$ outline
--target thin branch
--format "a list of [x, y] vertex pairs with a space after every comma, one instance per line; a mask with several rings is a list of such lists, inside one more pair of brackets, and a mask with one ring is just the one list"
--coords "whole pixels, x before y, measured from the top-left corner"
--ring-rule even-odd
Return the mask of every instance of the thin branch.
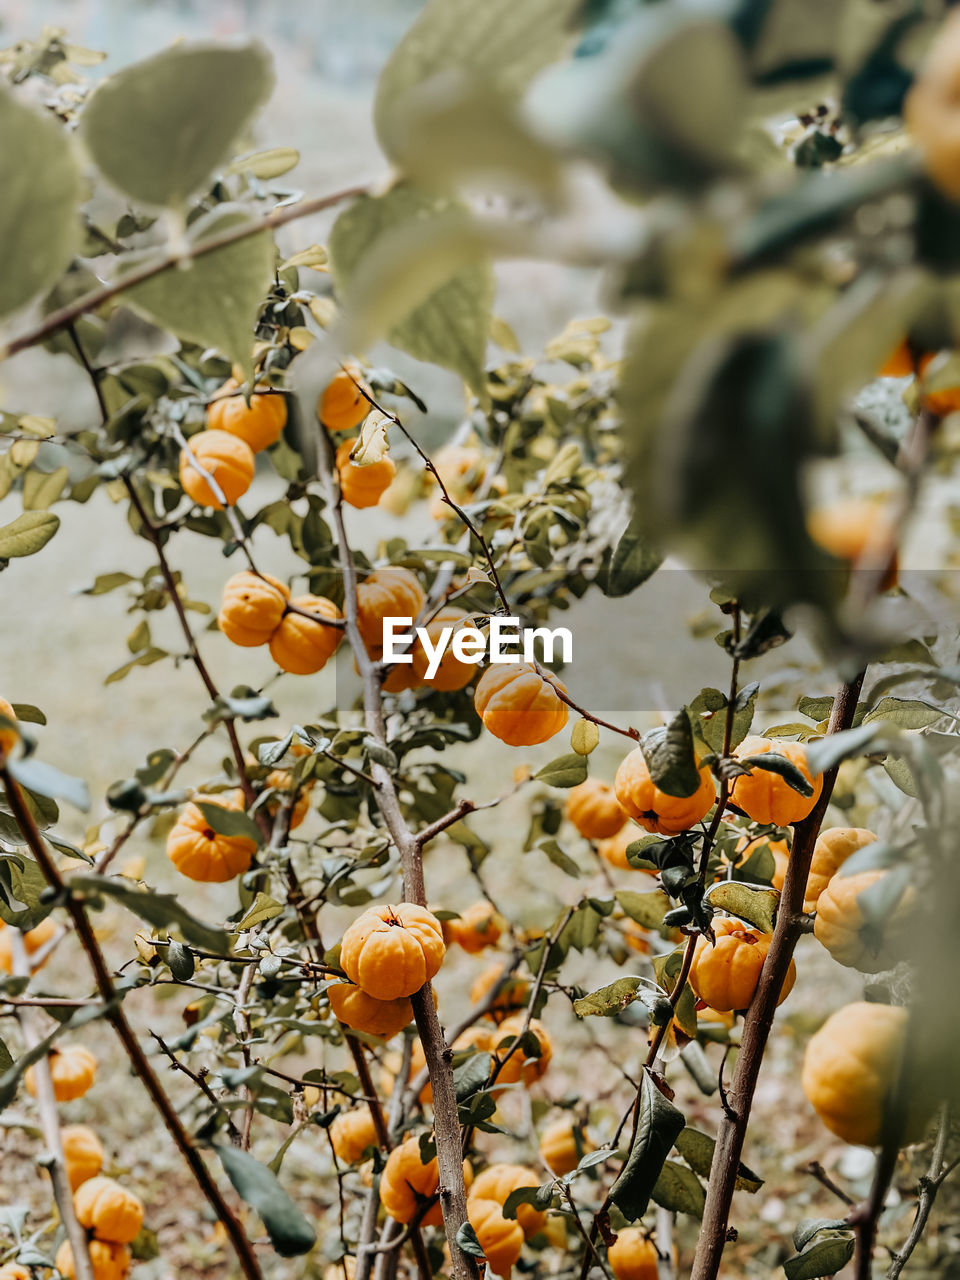
[[177, 1071], [187, 1076], [219, 1112], [224, 1110], [227, 1131], [234, 1145], [240, 1146], [242, 1142], [241, 1134], [230, 1115], [225, 1110], [208, 1083], [204, 1073], [195, 1072], [180, 1060], [157, 1031], [150, 1029], [150, 1034], [171, 1064], [171, 1070]]
[[188, 266], [194, 260], [259, 234], [324, 211], [341, 203], [368, 194], [368, 186], [353, 186], [328, 195], [277, 209], [262, 218], [239, 224], [186, 250], [178, 250], [126, 274], [122, 279], [103, 286], [50, 313], [41, 323], [0, 350], [0, 361], [48, 339], [53, 334], [69, 326], [82, 316], [98, 309], [116, 296], [167, 271]]
[[[212, 701], [219, 699], [219, 692], [200, 653], [182, 602], [173, 573], [167, 560], [162, 540], [130, 475], [124, 473], [121, 479], [144, 530], [154, 547], [167, 593], [174, 608], [192, 662]], [[65, 322], [80, 361], [95, 391], [103, 423], [107, 423], [109, 416], [100, 381], [100, 371], [90, 362], [71, 320]], [[233, 717], [224, 717], [222, 722], [229, 739], [246, 805], [251, 804], [254, 798], [253, 790], [246, 776], [244, 758]]]
[[[721, 1117], [702, 1225], [691, 1280], [717, 1280], [726, 1238], [731, 1205], [753, 1099], [763, 1057], [781, 991], [800, 932], [803, 898], [813, 850], [835, 783], [837, 771], [837, 766], [824, 774], [821, 794], [810, 815], [795, 827], [795, 834], [772, 941], [754, 996], [744, 1022], [741, 1045], [729, 1097], [735, 1119], [726, 1114]], [[828, 736], [851, 727], [863, 681], [863, 671], [854, 680], [841, 686], [834, 700], [828, 728]]]
[[[55, 1094], [49, 1064], [49, 1056], [44, 1056], [35, 1063], [33, 1068], [37, 1102], [44, 1139], [49, 1158], [46, 1165], [52, 1184], [54, 1198], [72, 1250], [77, 1280], [95, 1280], [87, 1243], [86, 1233], [78, 1222], [74, 1208], [72, 1191], [68, 1180]], [[30, 977], [30, 962], [21, 931], [13, 927], [11, 932], [14, 975], [22, 977]], [[35, 1027], [33, 1013], [22, 1011], [17, 1014], [25, 1047], [30, 1050], [43, 1039]]]
[[940, 1122], [927, 1174], [920, 1180], [917, 1210], [909, 1235], [893, 1259], [887, 1273], [886, 1280], [897, 1280], [922, 1237], [941, 1186], [956, 1166], [956, 1160], [948, 1165], [943, 1164], [950, 1127], [949, 1107], [945, 1104], [941, 1111]]
[[[429, 982], [410, 998], [434, 1093], [434, 1122], [440, 1182], [440, 1201], [455, 1280], [477, 1280], [479, 1272], [475, 1259], [464, 1253], [456, 1243], [457, 1232], [466, 1220], [466, 1194], [460, 1149], [460, 1130], [451, 1063], [434, 1003]], [[321, 429], [323, 458], [327, 480], [332, 492], [339, 561], [344, 581], [344, 608], [347, 636], [361, 676], [366, 729], [377, 743], [386, 745], [386, 737], [378, 667], [369, 657], [358, 627], [357, 572], [347, 537], [340, 488], [334, 481], [335, 457], [329, 434]], [[400, 856], [405, 900], [426, 906], [426, 896], [421, 853], [414, 835], [404, 818], [393, 776], [383, 764], [373, 760], [369, 768], [376, 787], [378, 806]]]
[[498, 569], [490, 548], [482, 534], [466, 511], [454, 499], [434, 463], [399, 417], [379, 403], [361, 381], [355, 378], [349, 368], [342, 366], [343, 370], [351, 380], [364, 399], [393, 423], [401, 432], [414, 449], [440, 488], [443, 502], [450, 507], [476, 540], [487, 562], [492, 582], [505, 613], [510, 616], [511, 608], [499, 577]]
[[878, 1221], [883, 1209], [893, 1176], [899, 1152], [899, 1141], [887, 1140], [881, 1148], [876, 1164], [868, 1200], [863, 1206], [854, 1208], [846, 1220], [854, 1226], [856, 1241], [854, 1260], [854, 1280], [871, 1280], [873, 1269], [872, 1264], [874, 1243]]
[[811, 1161], [802, 1167], [802, 1171], [808, 1173], [839, 1199], [848, 1207], [852, 1207], [856, 1203], [827, 1173], [821, 1164], [817, 1161]]
[[49, 886], [57, 892], [70, 916], [93, 971], [97, 988], [107, 1007], [106, 1016], [113, 1026], [129, 1059], [132, 1069], [143, 1085], [212, 1209], [223, 1225], [247, 1280], [263, 1280], [251, 1243], [228, 1206], [197, 1149], [190, 1140], [177, 1112], [162, 1088], [127, 1019], [84, 905], [70, 890], [48, 852], [21, 790], [4, 765], [0, 765], [0, 777], [5, 789], [10, 810]]

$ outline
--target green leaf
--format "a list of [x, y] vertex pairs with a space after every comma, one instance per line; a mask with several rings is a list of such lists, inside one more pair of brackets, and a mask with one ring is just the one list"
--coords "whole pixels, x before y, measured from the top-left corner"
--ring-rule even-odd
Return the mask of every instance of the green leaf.
[[[123, 302], [179, 338], [217, 349], [223, 356], [249, 370], [251, 366], [254, 323], [259, 305], [272, 278], [275, 260], [274, 240], [267, 233], [255, 234], [195, 259], [189, 267], [165, 271], [122, 292]], [[237, 206], [221, 205], [191, 224], [188, 243], [195, 247], [250, 220], [248, 211]], [[124, 268], [132, 271], [150, 261], [153, 255], [124, 255]]]
[[580, 784], [586, 779], [588, 772], [588, 764], [586, 758], [576, 753], [572, 753], [557, 758], [542, 767], [534, 776], [534, 780], [559, 788], [570, 788]]
[[736, 881], [721, 881], [711, 887], [703, 897], [715, 908], [726, 911], [765, 933], [771, 933], [774, 927], [781, 893], [774, 889], [762, 888]]
[[80, 594], [91, 595], [93, 596], [108, 593], [120, 587], [136, 580], [133, 575], [120, 571], [97, 576], [91, 586], [81, 589]]
[[536, 1208], [541, 1209], [545, 1207], [542, 1202], [545, 1191], [549, 1187], [551, 1200], [553, 1192], [553, 1183], [542, 1186], [521, 1186], [511, 1191], [503, 1205], [502, 1210], [503, 1217], [514, 1221], [517, 1217], [517, 1210], [522, 1205], [530, 1205]]
[[171, 940], [166, 946], [166, 959], [173, 978], [180, 982], [186, 982], [193, 978], [196, 966], [193, 954], [186, 946], [175, 940]]
[[32, 555], [41, 550], [50, 540], [58, 530], [60, 522], [58, 516], [45, 512], [26, 512], [9, 524], [0, 527], [0, 560]]
[[817, 1218], [819, 1219], [804, 1219], [799, 1222], [793, 1232], [793, 1241], [794, 1247], [798, 1252], [802, 1252], [806, 1245], [817, 1235], [825, 1230], [834, 1231], [843, 1230], [848, 1224], [842, 1219]]
[[82, 812], [90, 811], [90, 795], [85, 781], [63, 773], [54, 767], [33, 757], [8, 760], [7, 768], [14, 779], [30, 791], [52, 799], [64, 799]]
[[640, 746], [651, 776], [657, 787], [668, 795], [680, 798], [691, 797], [702, 783], [695, 754], [692, 728], [686, 708], [682, 709], [667, 726], [660, 726], [645, 733], [641, 739]]
[[903, 729], [921, 729], [930, 726], [943, 717], [943, 712], [930, 704], [920, 700], [901, 699], [894, 697], [884, 697], [870, 712], [863, 717], [862, 724], [870, 724], [880, 721], [892, 723]]
[[835, 1275], [844, 1268], [853, 1256], [855, 1249], [855, 1239], [851, 1232], [820, 1237], [800, 1253], [789, 1258], [782, 1264], [787, 1280], [816, 1280], [820, 1277]]
[[702, 1217], [705, 1203], [705, 1191], [695, 1173], [690, 1169], [674, 1161], [666, 1160], [650, 1196], [655, 1203], [668, 1210], [685, 1213], [698, 1219]]
[[275, 1250], [282, 1258], [306, 1254], [316, 1242], [316, 1234], [309, 1220], [290, 1198], [270, 1169], [245, 1152], [234, 1146], [214, 1144], [224, 1170], [240, 1197], [260, 1215]]
[[[679, 1153], [694, 1172], [704, 1178], [709, 1178], [716, 1144], [715, 1139], [706, 1134], [687, 1126], [678, 1136], [674, 1145]], [[741, 1163], [738, 1169], [736, 1189], [754, 1193], [763, 1185], [763, 1180]]]
[[262, 833], [254, 821], [243, 810], [233, 810], [214, 802], [205, 801], [196, 803], [210, 827], [218, 834], [230, 837], [241, 837], [251, 839], [259, 846], [263, 839]]
[[5, 923], [25, 930], [36, 927], [50, 912], [53, 904], [41, 899], [49, 886], [37, 862], [23, 853], [0, 859], [0, 917]]
[[473, 1257], [484, 1259], [485, 1255], [479, 1243], [475, 1230], [469, 1222], [464, 1222], [457, 1231], [456, 1242], [461, 1251]]
[[644, 1070], [638, 1103], [639, 1117], [635, 1140], [625, 1165], [610, 1191], [610, 1199], [631, 1223], [645, 1214], [650, 1199], [670, 1150], [684, 1126], [683, 1114], [667, 1100], [652, 1081], [648, 1071]]
[[146, 922], [158, 928], [177, 928], [186, 941], [202, 949], [221, 955], [226, 955], [229, 947], [228, 936], [221, 929], [202, 923], [189, 913], [174, 895], [158, 893], [137, 889], [119, 878], [88, 874], [72, 876], [69, 882], [71, 890], [93, 896], [105, 896], [111, 898]]
[[61, 497], [69, 477], [69, 469], [64, 465], [49, 474], [32, 470], [23, 476], [23, 507], [25, 511], [44, 511]]
[[42, 725], [46, 725], [47, 721], [46, 715], [39, 708], [32, 704], [22, 703], [17, 702], [12, 704], [16, 718], [22, 722]]
[[9, 1050], [4, 1042], [0, 1039], [0, 1074], [4, 1074], [13, 1066], [14, 1060]]
[[[287, 173], [299, 163], [300, 153], [293, 147], [276, 147], [237, 158], [226, 169], [227, 173], [247, 173], [263, 181], [268, 181]], [[292, 264], [288, 261], [288, 265], [300, 265]]]
[[139, 203], [157, 206], [183, 207], [187, 198], [202, 187], [216, 167], [229, 156], [231, 147], [272, 92], [274, 81], [271, 55], [259, 42], [225, 43], [179, 44], [125, 68], [104, 81], [91, 96], [81, 116], [81, 136], [95, 163], [112, 184]]
[[604, 587], [605, 594], [613, 599], [628, 595], [645, 582], [661, 565], [663, 557], [643, 532], [629, 527], [622, 535], [613, 552]]
[[891, 742], [897, 734], [895, 730], [885, 732], [881, 724], [874, 723], [832, 734], [807, 746], [807, 765], [812, 774], [823, 773], [845, 760], [865, 753], [868, 746], [877, 744], [881, 736]]
[[464, 210], [450, 200], [426, 194], [410, 185], [400, 184], [382, 196], [361, 196], [339, 216], [330, 234], [329, 246], [334, 280], [343, 297], [347, 328], [345, 345], [350, 349], [365, 349], [383, 333], [392, 344], [420, 360], [434, 363], [458, 373], [482, 401], [487, 397], [484, 364], [494, 290], [492, 274]]
[[490, 1053], [482, 1052], [470, 1056], [466, 1061], [454, 1069], [454, 1084], [457, 1101], [463, 1102], [485, 1086], [493, 1067], [493, 1057]]
[[574, 1001], [573, 1008], [578, 1017], [595, 1016], [615, 1016], [635, 1001], [642, 980], [635, 977], [623, 977], [589, 994]]
[[570, 24], [580, 0], [485, 0], [481, 6], [473, 0], [430, 0], [394, 51], [380, 75], [373, 114], [379, 139], [387, 155], [395, 160], [395, 139], [403, 128], [412, 90], [419, 88], [440, 74], [448, 81], [480, 85], [508, 98], [516, 98], [540, 69], [560, 57], [571, 38]]
[[281, 914], [284, 909], [284, 905], [259, 890], [254, 901], [244, 914], [236, 926], [237, 930], [248, 930]]
[[566, 853], [555, 839], [551, 837], [546, 837], [538, 842], [536, 846], [551, 862], [567, 875], [575, 878], [580, 876], [580, 869], [577, 863]]
[[79, 245], [81, 226], [78, 211], [82, 183], [68, 132], [49, 110], [28, 106], [22, 97], [4, 86], [0, 92], [0, 135], [4, 140], [0, 156], [0, 238], [5, 250], [4, 270], [0, 279], [0, 316], [13, 313], [54, 282], [65, 272]]
[[659, 929], [662, 925], [664, 916], [671, 906], [670, 898], [660, 890], [644, 893], [619, 889], [615, 896], [623, 911], [633, 920], [644, 928]]
[[759, 768], [776, 774], [784, 779], [790, 787], [806, 798], [813, 796], [813, 787], [798, 767], [786, 757], [773, 752], [767, 752], [738, 759], [738, 763], [749, 769]]

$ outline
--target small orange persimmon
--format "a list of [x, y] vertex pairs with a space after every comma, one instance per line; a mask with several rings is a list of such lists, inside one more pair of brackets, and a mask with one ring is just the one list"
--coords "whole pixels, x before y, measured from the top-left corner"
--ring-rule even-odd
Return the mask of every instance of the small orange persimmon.
[[379, 1148], [379, 1142], [376, 1128], [369, 1107], [364, 1106], [353, 1110], [342, 1112], [336, 1116], [330, 1126], [329, 1132], [334, 1152], [338, 1160], [346, 1164], [355, 1164], [359, 1162], [368, 1148]]
[[836, 558], [856, 567], [868, 553], [876, 552], [885, 555], [884, 572], [879, 584], [879, 590], [886, 591], [896, 585], [898, 577], [898, 556], [895, 544], [895, 527], [881, 502], [870, 498], [846, 498], [829, 505], [812, 510], [807, 517], [807, 528], [812, 540]]
[[[439, 1171], [436, 1157], [424, 1164], [421, 1159], [419, 1138], [411, 1137], [391, 1150], [381, 1175], [380, 1186], [380, 1200], [386, 1212], [399, 1222], [407, 1223], [415, 1216], [423, 1203], [437, 1195], [439, 1184]], [[420, 1221], [427, 1226], [439, 1226], [442, 1221], [441, 1206], [437, 1202]], [[470, 1166], [468, 1161], [464, 1160], [465, 1177]]]
[[[131, 1267], [132, 1257], [128, 1245], [94, 1239], [88, 1243], [89, 1253], [94, 1280], [125, 1280]], [[56, 1269], [65, 1280], [77, 1280], [72, 1248], [69, 1241], [65, 1240], [58, 1249], [55, 1259]]]
[[750, 773], [739, 775], [734, 779], [730, 794], [731, 803], [753, 820], [764, 825], [787, 826], [805, 819], [815, 806], [822, 789], [822, 775], [813, 776], [807, 764], [806, 748], [802, 743], [779, 739], [773, 740], [757, 735], [748, 735], [734, 751], [734, 759], [742, 762], [752, 757], [769, 753], [783, 757], [796, 767], [812, 788], [810, 796], [805, 796], [778, 773], [752, 765]]
[[[522, 1187], [537, 1187], [542, 1179], [532, 1170], [519, 1164], [497, 1163], [489, 1166], [476, 1176], [471, 1186], [469, 1199], [491, 1200], [502, 1206], [512, 1192]], [[518, 1206], [516, 1218], [524, 1235], [528, 1239], [542, 1230], [546, 1219], [546, 1214], [528, 1204]]]
[[349, 362], [335, 374], [322, 393], [317, 403], [317, 416], [324, 427], [331, 432], [354, 430], [369, 413], [371, 405], [360, 389], [363, 381], [359, 366]]
[[[58, 928], [54, 920], [48, 916], [33, 929], [23, 933], [22, 939], [27, 956], [32, 968], [36, 967], [33, 962], [34, 955], [48, 944], [57, 934]], [[13, 930], [0, 921], [0, 971], [13, 974]]]
[[714, 803], [716, 796], [713, 779], [708, 767], [698, 768], [699, 782], [696, 790], [687, 797], [672, 796], [658, 787], [652, 778], [641, 748], [637, 747], [622, 760], [615, 777], [615, 791], [617, 799], [624, 810], [648, 831], [670, 836], [689, 829], [704, 818]]
[[[689, 977], [691, 986], [700, 1000], [718, 1012], [748, 1009], [753, 998], [763, 965], [772, 941], [772, 936], [755, 929], [734, 918], [714, 917], [711, 923], [715, 942], [704, 936], [698, 938]], [[778, 1004], [785, 1000], [796, 980], [796, 967], [792, 959], [778, 999]]]
[[282, 393], [262, 388], [250, 395], [248, 404], [240, 383], [232, 377], [218, 389], [207, 408], [207, 429], [225, 431], [241, 439], [255, 452], [268, 448], [279, 439], [287, 420], [286, 398]]
[[209, 824], [199, 804], [205, 803], [233, 810], [243, 810], [243, 794], [237, 791], [215, 795], [198, 795], [195, 803], [188, 803], [179, 814], [167, 837], [166, 850], [168, 857], [182, 874], [195, 881], [222, 883], [248, 871], [257, 846], [253, 838], [242, 835], [231, 836], [217, 833]]
[[[412, 649], [412, 670], [418, 684], [425, 684], [441, 692], [450, 692], [462, 689], [474, 679], [477, 669], [476, 664], [460, 661], [453, 649], [452, 635], [434, 674], [428, 678], [429, 658], [423, 645], [418, 639]], [[454, 607], [445, 607], [424, 627], [432, 644], [438, 644], [443, 629], [452, 628], [455, 636], [457, 631], [471, 624], [467, 611]]]
[[877, 836], [871, 830], [860, 828], [839, 827], [822, 830], [816, 841], [807, 882], [803, 907], [805, 912], [811, 912], [816, 909], [819, 897], [847, 859], [862, 848], [876, 840]]
[[376, 506], [396, 475], [396, 465], [387, 453], [377, 461], [361, 466], [349, 460], [355, 441], [347, 440], [340, 445], [336, 454], [336, 466], [343, 500], [349, 505], [360, 509]]
[[[10, 727], [0, 725], [0, 761], [14, 750], [20, 736], [12, 723]], [[0, 698], [0, 715], [15, 724], [17, 718], [13, 707], [6, 699]]]
[[448, 943], [456, 943], [466, 952], [476, 954], [497, 944], [502, 934], [503, 920], [491, 903], [482, 900], [473, 904], [457, 917], [443, 922], [443, 930]]
[[281, 581], [268, 575], [245, 570], [230, 577], [224, 587], [218, 621], [219, 630], [234, 644], [244, 647], [253, 647], [268, 643], [281, 622], [289, 595], [289, 590]]
[[105, 1159], [104, 1151], [99, 1139], [92, 1129], [84, 1125], [72, 1125], [62, 1127], [61, 1134], [66, 1172], [72, 1191], [76, 1191], [79, 1186], [100, 1173]]
[[190, 455], [185, 449], [181, 451], [179, 470], [180, 483], [190, 498], [199, 505], [221, 510], [223, 504], [193, 460], [209, 475], [219, 487], [228, 505], [233, 505], [248, 489], [253, 479], [255, 468], [254, 453], [243, 440], [225, 431], [202, 431], [188, 440]]
[[[306, 594], [294, 598], [291, 603], [301, 613], [288, 608], [269, 641], [270, 653], [277, 665], [286, 672], [301, 675], [313, 674], [321, 670], [336, 651], [343, 636], [343, 629], [324, 623], [338, 620], [341, 615], [335, 604], [325, 597]], [[306, 613], [321, 619], [315, 622]]]
[[353, 983], [336, 983], [328, 988], [326, 993], [335, 1016], [348, 1028], [388, 1040], [398, 1033], [414, 1019], [409, 997], [378, 1000]]
[[118, 1244], [130, 1244], [138, 1234], [144, 1220], [144, 1206], [138, 1197], [113, 1179], [101, 1176], [96, 1176], [84, 1182], [75, 1193], [74, 1204], [77, 1219], [96, 1239]]
[[544, 1025], [538, 1019], [531, 1019], [527, 1030], [536, 1038], [540, 1052], [539, 1057], [528, 1057], [525, 1049], [521, 1044], [511, 1053], [511, 1046], [514, 1040], [524, 1034], [526, 1018], [524, 1014], [519, 1013], [510, 1016], [501, 1022], [494, 1040], [494, 1051], [502, 1064], [497, 1076], [498, 1083], [509, 1084], [520, 1082], [529, 1085], [540, 1079], [546, 1071], [552, 1058], [553, 1047], [552, 1038]]
[[612, 839], [627, 823], [627, 815], [621, 805], [612, 786], [596, 778], [590, 778], [570, 790], [565, 805], [565, 815], [582, 837], [591, 840]]
[[615, 1280], [657, 1280], [659, 1273], [659, 1253], [652, 1239], [640, 1228], [628, 1227], [619, 1232], [613, 1244], [608, 1247], [607, 1258]]
[[523, 1246], [524, 1234], [518, 1220], [509, 1220], [504, 1217], [501, 1203], [486, 1197], [470, 1196], [467, 1205], [468, 1220], [474, 1230], [491, 1272], [505, 1280], [509, 1280], [513, 1266], [519, 1258]]
[[341, 942], [340, 964], [349, 979], [377, 1000], [393, 1000], [412, 995], [438, 972], [445, 953], [441, 923], [430, 911], [413, 903], [372, 906], [347, 928]]
[[[94, 1083], [98, 1065], [97, 1059], [93, 1053], [81, 1045], [74, 1045], [60, 1049], [51, 1049], [48, 1056], [49, 1069], [56, 1101], [63, 1102], [75, 1100], [87, 1093]], [[28, 1092], [33, 1096], [37, 1097], [34, 1067], [30, 1066], [25, 1075], [25, 1081]]]
[[474, 706], [484, 725], [493, 736], [511, 746], [532, 746], [548, 741], [564, 727], [568, 718], [568, 707], [556, 690], [566, 693], [566, 688], [559, 679], [550, 672], [540, 673], [533, 665], [523, 662], [489, 665], [476, 685]]
[[539, 1142], [540, 1153], [548, 1168], [557, 1176], [563, 1176], [576, 1168], [583, 1156], [594, 1149], [594, 1145], [587, 1136], [582, 1126], [568, 1113], [554, 1121], [543, 1130]]
[[505, 975], [504, 965], [491, 965], [475, 978], [469, 989], [469, 996], [472, 1003], [479, 1004], [487, 1000], [491, 992], [495, 990], [496, 994], [487, 1016], [493, 1021], [498, 1023], [511, 1014], [525, 1007], [529, 990], [529, 983], [524, 979], [515, 975]]

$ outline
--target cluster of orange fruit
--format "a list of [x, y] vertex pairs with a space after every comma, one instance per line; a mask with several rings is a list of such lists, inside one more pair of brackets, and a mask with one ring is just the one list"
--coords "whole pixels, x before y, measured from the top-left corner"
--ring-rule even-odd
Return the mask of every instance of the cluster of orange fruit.
[[[811, 1040], [805, 1058], [803, 1085], [808, 1098], [829, 1129], [847, 1141], [871, 1144], [880, 1140], [885, 1104], [898, 1070], [907, 1017], [905, 1009], [873, 1004], [855, 1004], [837, 1012]], [[913, 898], [908, 890], [885, 923], [881, 935], [861, 904], [860, 895], [891, 873], [878, 869], [844, 875], [844, 863], [878, 837], [868, 829], [840, 827], [823, 830], [816, 842], [805, 892], [804, 912], [814, 913], [814, 936], [840, 964], [871, 974], [892, 967], [899, 957], [898, 947], [910, 923]], [[641, 751], [635, 748], [619, 766], [614, 785], [592, 778], [570, 791], [565, 808], [566, 817], [610, 864], [628, 870], [625, 850], [636, 836], [629, 817], [647, 830], [674, 836], [704, 818], [716, 799], [707, 770], [702, 770], [703, 784], [693, 796], [681, 800], [661, 793], [652, 781]], [[712, 923], [714, 938], [698, 938], [688, 979], [705, 1014], [730, 1014], [747, 1009], [752, 1001], [773, 936], [731, 917], [716, 916]], [[778, 774], [757, 769], [733, 780], [730, 801], [755, 823], [783, 828], [802, 820], [814, 807], [823, 783], [809, 772], [802, 744], [750, 736], [738, 746], [734, 757], [742, 759], [774, 750], [791, 761], [810, 782], [814, 794], [804, 798]], [[782, 889], [791, 850], [786, 837], [743, 835], [736, 849], [741, 861], [758, 845], [767, 844], [775, 857], [774, 887]], [[795, 983], [796, 969], [792, 960], [778, 999], [782, 1003]]]
[[[372, 907], [361, 914], [343, 933], [339, 961], [348, 981], [332, 984], [326, 991], [333, 1013], [346, 1028], [391, 1038], [412, 1020], [410, 996], [438, 973], [448, 946], [457, 945], [472, 955], [497, 944], [503, 926], [492, 904], [479, 901], [457, 918], [442, 921], [425, 908], [406, 903]], [[546, 1072], [554, 1049], [548, 1032], [541, 1022], [507, 1010], [523, 1002], [526, 986], [520, 979], [504, 981], [498, 965], [482, 974], [470, 991], [474, 1001], [486, 998], [498, 983], [501, 987], [487, 1014], [496, 1029], [476, 1024], [453, 1043], [454, 1052], [490, 1052], [496, 1060], [497, 1086], [535, 1083]], [[475, 1177], [470, 1161], [463, 1162], [468, 1191], [468, 1215], [494, 1273], [508, 1277], [525, 1240], [542, 1229], [546, 1215], [523, 1205], [515, 1221], [504, 1218], [500, 1209], [515, 1188], [540, 1185], [537, 1173], [520, 1165], [492, 1164]], [[386, 1213], [405, 1224], [420, 1214], [424, 1225], [440, 1225], [440, 1204], [424, 1207], [438, 1192], [439, 1172], [436, 1158], [423, 1162], [418, 1137], [409, 1137], [390, 1151], [380, 1179], [379, 1197]], [[360, 1162], [379, 1144], [372, 1118], [364, 1107], [336, 1116], [330, 1131], [336, 1157], [348, 1165]], [[575, 1167], [589, 1141], [572, 1123], [561, 1120], [543, 1133], [543, 1155], [559, 1173]], [[522, 1050], [509, 1051], [526, 1030], [536, 1038], [540, 1056], [528, 1058]], [[426, 1065], [422, 1047], [416, 1042], [409, 1067], [414, 1076]], [[429, 1081], [418, 1095], [425, 1106], [433, 1101]], [[393, 1089], [393, 1079], [384, 1082], [387, 1092]]]
[[[216, 391], [207, 407], [205, 428], [191, 437], [179, 458], [179, 479], [184, 491], [197, 504], [217, 510], [236, 503], [250, 487], [255, 473], [255, 455], [278, 442], [289, 417], [284, 392], [259, 384], [247, 395], [241, 382], [233, 376]], [[332, 433], [355, 430], [370, 411], [370, 402], [362, 390], [361, 370], [349, 364], [331, 379], [317, 405], [318, 420]], [[347, 439], [337, 447], [336, 465], [343, 501], [360, 508], [376, 505], [394, 478], [396, 467], [389, 455], [362, 467], [349, 460], [355, 442]]]

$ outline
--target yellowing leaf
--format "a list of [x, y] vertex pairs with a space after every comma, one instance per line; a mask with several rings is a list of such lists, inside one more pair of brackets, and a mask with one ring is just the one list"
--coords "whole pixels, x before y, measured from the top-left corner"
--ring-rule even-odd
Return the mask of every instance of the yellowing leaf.
[[361, 425], [358, 438], [350, 454], [350, 460], [354, 465], [362, 467], [381, 461], [389, 451], [387, 432], [391, 422], [390, 417], [378, 410], [372, 410]]

